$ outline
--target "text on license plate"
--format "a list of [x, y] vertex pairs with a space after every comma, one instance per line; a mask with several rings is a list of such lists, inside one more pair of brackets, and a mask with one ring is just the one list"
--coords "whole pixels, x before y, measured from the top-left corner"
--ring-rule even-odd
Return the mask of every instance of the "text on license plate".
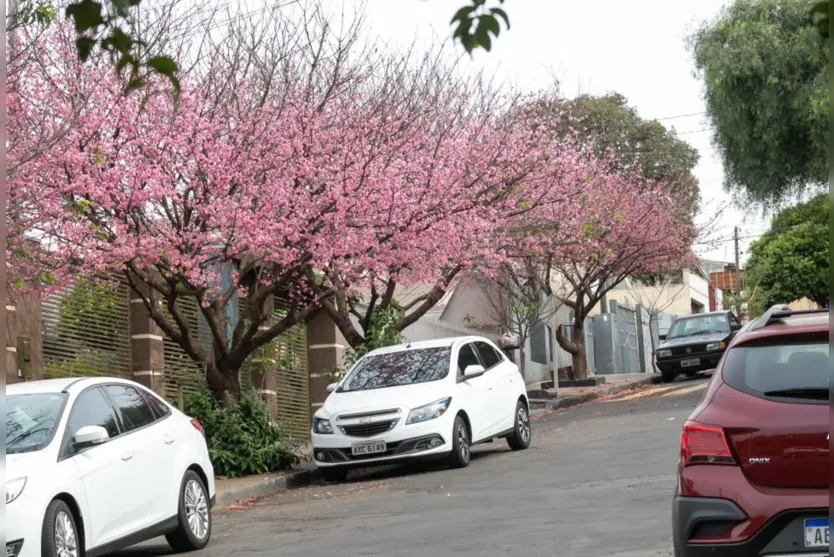
[[804, 522], [805, 528], [805, 548], [829, 548], [829, 519], [809, 519]]
[[383, 441], [373, 442], [359, 443], [352, 445], [352, 454], [355, 456], [383, 453], [387, 450], [386, 443]]
[[686, 359], [681, 361], [681, 367], [691, 367], [695, 366], [700, 365], [700, 359], [698, 358], [693, 358], [691, 359]]

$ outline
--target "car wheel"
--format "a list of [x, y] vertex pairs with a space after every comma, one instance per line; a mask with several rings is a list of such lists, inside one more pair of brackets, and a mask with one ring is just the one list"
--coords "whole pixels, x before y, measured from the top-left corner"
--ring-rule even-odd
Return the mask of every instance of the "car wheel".
[[515, 413], [515, 423], [513, 433], [507, 439], [509, 447], [514, 451], [527, 449], [531, 443], [532, 433], [531, 422], [528, 410], [524, 402], [518, 401]]
[[208, 544], [211, 535], [212, 523], [212, 516], [206, 487], [200, 477], [194, 471], [190, 470], [185, 473], [180, 489], [178, 517], [178, 529], [166, 536], [166, 540], [175, 552], [184, 552], [202, 549]]
[[78, 557], [82, 556], [81, 539], [77, 530], [75, 517], [65, 502], [56, 499], [49, 504], [46, 511], [42, 532], [42, 556], [47, 557]]
[[662, 382], [666, 383], [670, 383], [675, 380], [676, 374], [672, 372], [671, 372], [661, 372], [661, 378]]
[[342, 482], [346, 481], [348, 474], [348, 469], [341, 467], [337, 467], [333, 468], [321, 468], [319, 469], [325, 482], [336, 483]]
[[471, 458], [471, 443], [467, 426], [463, 418], [460, 415], [455, 418], [452, 435], [452, 451], [449, 458], [449, 464], [451, 468], [463, 468], [468, 466]]

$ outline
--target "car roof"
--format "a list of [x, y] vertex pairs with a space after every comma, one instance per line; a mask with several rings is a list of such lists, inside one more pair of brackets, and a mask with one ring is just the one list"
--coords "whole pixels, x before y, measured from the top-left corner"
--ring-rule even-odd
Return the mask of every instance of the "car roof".
[[413, 350], [450, 347], [468, 342], [492, 342], [485, 337], [479, 336], [459, 336], [457, 337], [449, 337], [438, 339], [410, 342], [377, 349], [369, 352], [369, 355], [373, 355], [399, 352], [409, 350]]
[[134, 382], [120, 378], [112, 377], [93, 377], [87, 378], [72, 377], [68, 378], [49, 379], [30, 381], [19, 383], [8, 384], [6, 388], [6, 396], [30, 394], [37, 394], [58, 393], [65, 392], [71, 394], [79, 392], [92, 385], [119, 382], [117, 383], [134, 384]]
[[830, 328], [829, 312], [826, 308], [821, 310], [792, 312], [784, 315], [777, 315], [768, 320], [765, 324], [754, 322], [742, 331], [740, 343], [771, 337], [798, 336], [813, 334], [828, 333]]

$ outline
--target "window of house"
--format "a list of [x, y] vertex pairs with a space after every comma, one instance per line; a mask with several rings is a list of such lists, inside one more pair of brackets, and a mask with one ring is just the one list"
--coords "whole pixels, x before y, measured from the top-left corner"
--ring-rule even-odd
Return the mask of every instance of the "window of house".
[[545, 326], [540, 326], [533, 331], [530, 337], [531, 351], [531, 360], [535, 363], [545, 365], [548, 363], [547, 354], [547, 332]]

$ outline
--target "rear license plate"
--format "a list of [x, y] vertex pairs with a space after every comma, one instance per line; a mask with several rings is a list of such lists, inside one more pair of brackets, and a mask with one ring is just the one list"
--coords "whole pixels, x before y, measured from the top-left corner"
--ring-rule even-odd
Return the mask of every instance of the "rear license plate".
[[359, 443], [352, 445], [352, 455], [357, 456], [384, 453], [387, 449], [385, 441], [373, 442]]
[[804, 521], [805, 531], [805, 548], [829, 548], [829, 519], [809, 519]]
[[700, 359], [698, 358], [694, 358], [690, 359], [686, 359], [681, 361], [681, 367], [691, 367], [700, 365]]

